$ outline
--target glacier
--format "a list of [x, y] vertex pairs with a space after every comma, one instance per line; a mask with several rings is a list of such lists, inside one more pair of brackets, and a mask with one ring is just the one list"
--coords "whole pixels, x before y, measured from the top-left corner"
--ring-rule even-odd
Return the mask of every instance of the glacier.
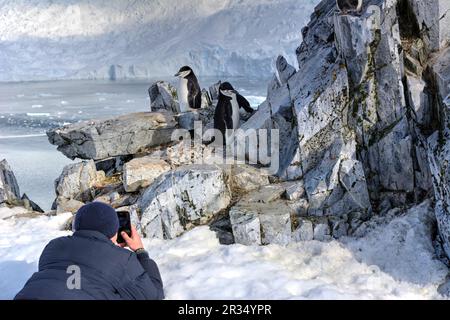
[[319, 0], [296, 1], [292, 0], [198, 0], [156, 1], [104, 0], [24, 0], [16, 1], [0, 0], [0, 82], [21, 81], [75, 79], [143, 79], [173, 75], [181, 65], [190, 64], [200, 76], [223, 76], [270, 77], [273, 70], [276, 56], [282, 53], [291, 64], [295, 62], [295, 50], [301, 39], [301, 31]]

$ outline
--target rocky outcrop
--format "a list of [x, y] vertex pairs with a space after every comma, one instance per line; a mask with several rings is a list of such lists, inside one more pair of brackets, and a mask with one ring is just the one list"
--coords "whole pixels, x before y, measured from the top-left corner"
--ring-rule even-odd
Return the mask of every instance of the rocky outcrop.
[[14, 216], [37, 216], [45, 212], [25, 194], [20, 197], [20, 189], [14, 173], [6, 159], [5, 159], [0, 162], [0, 219], [6, 219]]
[[[269, 84], [267, 101], [262, 104], [256, 114], [243, 125], [243, 129], [280, 129], [280, 169], [277, 174], [280, 179], [294, 182], [284, 195], [293, 208], [297, 207], [291, 221], [293, 240], [326, 240], [354, 233], [375, 211], [386, 212], [393, 208], [417, 204], [430, 196], [431, 175], [427, 157], [427, 139], [440, 125], [439, 98], [449, 94], [449, 61], [445, 35], [438, 27], [446, 21], [443, 2], [438, 0], [426, 1], [404, 0], [392, 1], [378, 0], [365, 3], [362, 15], [337, 15], [334, 1], [322, 1], [316, 8], [311, 21], [303, 31], [303, 42], [297, 51], [299, 68], [297, 72], [285, 64], [282, 58], [278, 57], [278, 75]], [[247, 202], [242, 200], [229, 211], [235, 238], [238, 243], [253, 244], [264, 243], [259, 218], [266, 213], [260, 208], [252, 210], [247, 208]], [[449, 197], [446, 193], [447, 183], [444, 174], [447, 155], [442, 143], [447, 133], [437, 134], [431, 139], [442, 144], [433, 146], [436, 167], [431, 169], [443, 202]], [[446, 219], [441, 219], [442, 229], [450, 230]], [[446, 211], [443, 204], [440, 211]]]
[[15, 176], [10, 166], [6, 160], [2, 160], [0, 163], [0, 204], [5, 203], [9, 203], [11, 204], [16, 202], [21, 199], [19, 187]]
[[166, 112], [157, 112], [153, 113], [136, 113], [105, 120], [88, 121], [70, 125], [47, 132], [50, 143], [58, 146], [58, 150], [71, 159], [79, 158], [86, 159], [100, 160], [112, 157], [134, 154], [145, 148], [165, 144], [171, 142], [171, 136], [173, 131], [176, 126], [176, 122], [172, 115]]

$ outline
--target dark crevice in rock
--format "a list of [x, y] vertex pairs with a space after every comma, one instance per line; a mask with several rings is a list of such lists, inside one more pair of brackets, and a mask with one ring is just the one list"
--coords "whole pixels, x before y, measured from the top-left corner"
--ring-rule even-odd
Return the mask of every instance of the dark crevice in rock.
[[415, 14], [409, 0], [399, 0], [397, 6], [397, 14], [399, 21], [400, 35], [404, 43], [404, 48], [408, 50], [408, 40], [416, 39], [421, 32], [420, 26], [418, 22]]

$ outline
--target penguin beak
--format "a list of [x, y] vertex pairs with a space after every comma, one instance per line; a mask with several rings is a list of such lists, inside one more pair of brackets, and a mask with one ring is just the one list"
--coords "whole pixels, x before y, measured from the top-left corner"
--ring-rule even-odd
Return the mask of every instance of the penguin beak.
[[181, 73], [180, 75], [180, 72], [177, 73], [173, 76], [176, 77], [180, 77]]

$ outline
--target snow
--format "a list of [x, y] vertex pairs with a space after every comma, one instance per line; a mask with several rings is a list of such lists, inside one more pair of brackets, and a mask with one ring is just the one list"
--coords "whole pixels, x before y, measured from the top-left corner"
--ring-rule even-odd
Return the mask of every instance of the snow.
[[283, 53], [291, 64], [295, 62], [295, 50], [301, 41], [301, 31], [319, 0], [200, 0], [152, 1], [117, 0], [0, 0], [0, 81], [64, 79], [105, 79], [142, 78], [172, 76], [182, 65], [190, 64], [200, 76], [221, 76], [270, 77], [276, 56]]
[[1, 232], [0, 237], [0, 300], [10, 299], [14, 298], [15, 294], [20, 290], [32, 274], [36, 271], [39, 258], [42, 251], [48, 242], [53, 238], [64, 236], [70, 234], [67, 232], [63, 232], [59, 230], [64, 223], [69, 219], [70, 214], [66, 214], [55, 217], [42, 217], [34, 219], [21, 218], [6, 220], [0, 220], [0, 228]]
[[[224, 246], [219, 244], [215, 234], [206, 227], [199, 227], [177, 239], [169, 241], [155, 240], [145, 240], [146, 247], [159, 266], [164, 280], [167, 299], [431, 299], [442, 298], [436, 293], [437, 286], [443, 282], [448, 271], [446, 267], [435, 258], [431, 242], [432, 213], [427, 202], [384, 225], [375, 225], [363, 238], [323, 243], [314, 241], [295, 244], [284, 247], [277, 246], [249, 247], [238, 245]], [[55, 217], [42, 217], [34, 219], [19, 218], [0, 221], [0, 299], [12, 299], [36, 268], [40, 252], [50, 239], [69, 234], [59, 229], [68, 220], [69, 214]]]

